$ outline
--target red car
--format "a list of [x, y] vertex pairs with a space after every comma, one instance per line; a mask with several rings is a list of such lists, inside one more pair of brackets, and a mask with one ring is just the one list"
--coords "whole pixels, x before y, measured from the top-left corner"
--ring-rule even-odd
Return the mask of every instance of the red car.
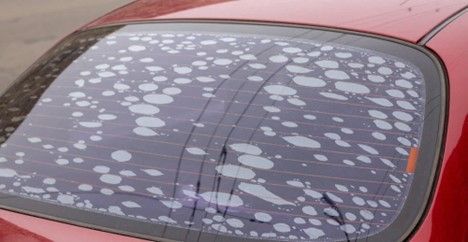
[[118, 9], [77, 30], [45, 54], [1, 95], [0, 198], [0, 235], [2, 241], [134, 241], [146, 240], [169, 241], [330, 241], [467, 241], [467, 187], [468, 102], [465, 96], [468, 92], [468, 14], [466, 0], [437, 1], [413, 0], [400, 1], [260, 0], [251, 1], [193, 0], [158, 1], [140, 0]]

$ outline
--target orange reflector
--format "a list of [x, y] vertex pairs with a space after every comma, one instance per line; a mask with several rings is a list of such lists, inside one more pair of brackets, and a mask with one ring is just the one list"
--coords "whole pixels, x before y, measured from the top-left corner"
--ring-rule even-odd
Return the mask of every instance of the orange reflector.
[[418, 151], [419, 151], [417, 147], [412, 147], [410, 150], [410, 151], [407, 162], [406, 171], [408, 173], [414, 173], [415, 169], [416, 169], [416, 165], [418, 156]]

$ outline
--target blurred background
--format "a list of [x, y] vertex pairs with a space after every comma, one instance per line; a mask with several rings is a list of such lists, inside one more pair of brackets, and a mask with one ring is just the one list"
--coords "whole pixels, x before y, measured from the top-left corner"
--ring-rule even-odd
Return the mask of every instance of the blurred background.
[[131, 2], [131, 0], [0, 0], [0, 89], [2, 90], [17, 77], [39, 57], [59, 40], [76, 29], [85, 24], [120, 6]]

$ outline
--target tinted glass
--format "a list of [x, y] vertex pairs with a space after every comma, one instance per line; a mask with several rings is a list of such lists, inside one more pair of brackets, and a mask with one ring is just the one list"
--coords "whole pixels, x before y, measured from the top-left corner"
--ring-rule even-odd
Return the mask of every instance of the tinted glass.
[[[2, 140], [0, 151], [0, 187], [3, 194], [14, 196], [3, 202], [5, 206], [30, 210], [45, 215], [134, 234], [183, 240], [267, 239], [272, 240], [332, 240], [365, 239], [388, 229], [401, 214], [411, 221], [417, 216], [406, 210], [414, 183], [428, 186], [429, 173], [416, 177], [419, 170], [433, 170], [434, 143], [422, 144], [423, 131], [437, 136], [438, 118], [440, 114], [440, 90], [427, 91], [441, 86], [441, 82], [431, 59], [418, 50], [391, 42], [352, 35], [298, 28], [205, 24], [145, 24], [100, 29], [81, 33], [66, 40], [3, 94], [0, 100]], [[430, 158], [421, 160], [422, 148], [432, 150], [424, 153]], [[419, 212], [423, 203], [412, 208]]]

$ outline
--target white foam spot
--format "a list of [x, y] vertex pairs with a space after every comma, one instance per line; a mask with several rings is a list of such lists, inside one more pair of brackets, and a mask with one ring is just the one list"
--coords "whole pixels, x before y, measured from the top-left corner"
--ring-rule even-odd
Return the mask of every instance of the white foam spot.
[[397, 105], [404, 109], [409, 110], [416, 110], [416, 109], [410, 102], [401, 100], [398, 100], [397, 103]]
[[411, 127], [408, 125], [404, 123], [400, 122], [395, 122], [394, 125], [396, 128], [402, 131], [408, 132], [411, 131]]
[[162, 172], [156, 169], [142, 169], [142, 171], [151, 176], [162, 176], [163, 174]]
[[352, 233], [356, 232], [356, 230], [354, 226], [350, 224], [342, 224], [344, 225], [340, 225], [340, 230], [341, 230], [348, 234], [352, 234]]
[[153, 104], [168, 104], [173, 102], [174, 101], [173, 97], [170, 96], [165, 94], [149, 94], [147, 95], [146, 95], [142, 98], [147, 102]]
[[168, 80], [168, 78], [164, 76], [155, 76], [154, 78], [153, 76], [153, 81], [158, 82], [164, 82]]
[[119, 91], [122, 91], [130, 89], [130, 86], [129, 86], [125, 84], [119, 83], [117, 83], [113, 85], [113, 88]]
[[385, 63], [385, 61], [382, 57], [376, 56], [372, 56], [368, 58], [368, 60], [370, 63], [377, 64], [381, 64]]
[[128, 46], [128, 50], [135, 52], [138, 52], [143, 51], [147, 48], [145, 46], [137, 45], [133, 45], [129, 47]]
[[220, 58], [213, 61], [214, 64], [223, 66], [228, 65], [232, 63], [232, 60], [223, 58]]
[[384, 158], [380, 158], [381, 161], [386, 165], [392, 168], [393, 168], [397, 167], [389, 160]]
[[374, 217], [373, 213], [371, 211], [367, 210], [360, 210], [360, 214], [364, 219], [368, 220], [372, 220]]
[[383, 134], [379, 132], [372, 132], [372, 136], [377, 139], [380, 140], [386, 140], [386, 136]]
[[183, 207], [183, 206], [180, 202], [172, 200], [162, 200], [161, 203], [167, 207], [173, 209], [178, 209]]
[[346, 73], [342, 71], [338, 70], [329, 70], [325, 71], [325, 76], [327, 76], [329, 78], [337, 80], [344, 80], [349, 79], [349, 75]]
[[292, 73], [303, 74], [311, 72], [312, 70], [301, 66], [295, 65], [287, 65], [286, 68], [288, 71]]
[[155, 106], [147, 104], [135, 104], [137, 105], [133, 105], [129, 106], [129, 110], [134, 113], [148, 115], [152, 115], [158, 113], [159, 113], [160, 109]]
[[306, 104], [305, 102], [297, 98], [289, 98], [287, 99], [288, 103], [289, 103], [293, 105], [300, 106], [305, 106]]
[[88, 184], [80, 184], [78, 187], [79, 190], [84, 191], [90, 191], [94, 188], [90, 185]]
[[258, 156], [246, 154], [245, 154], [238, 157], [238, 161], [242, 164], [248, 166], [260, 169], [269, 169], [273, 168], [274, 164], [271, 160]]
[[159, 66], [147, 66], [144, 68], [151, 72], [159, 72], [164, 70], [165, 69]]
[[244, 192], [268, 202], [272, 203], [276, 205], [290, 205], [295, 206], [295, 204], [284, 199], [269, 191], [264, 187], [261, 185], [257, 184], [253, 184], [242, 182], [241, 182], [238, 187], [240, 190]]
[[138, 135], [147, 137], [152, 136], [153, 136], [157, 135], [157, 133], [151, 129], [146, 127], [137, 127], [133, 129], [133, 132]]
[[393, 89], [388, 89], [390, 90], [386, 90], [386, 93], [391, 96], [397, 98], [404, 98], [405, 96], [403, 92], [399, 90]]
[[202, 76], [195, 78], [199, 81], [203, 83], [215, 82], [216, 80], [213, 78], [205, 76]]
[[323, 197], [323, 195], [321, 193], [311, 189], [305, 189], [303, 190], [305, 194], [312, 197], [312, 198], [319, 199]]
[[289, 121], [285, 121], [281, 123], [282, 125], [286, 127], [293, 128], [294, 128], [299, 126], [294, 122]]
[[206, 155], [207, 153], [203, 150], [197, 147], [189, 147], [191, 148], [186, 148], [186, 151], [190, 153], [190, 154], [197, 155]]
[[118, 150], [113, 152], [112, 151], [111, 158], [119, 162], [124, 162], [129, 161], [132, 157], [131, 153], [125, 150]]
[[302, 209], [303, 213], [307, 214], [308, 215], [314, 216], [318, 214], [315, 208], [311, 206], [304, 206]]
[[58, 201], [63, 204], [67, 204], [69, 205], [74, 204], [74, 197], [71, 195], [63, 194], [59, 194], [57, 197], [57, 201]]
[[386, 67], [381, 67], [377, 70], [380, 74], [385, 75], [389, 75], [393, 73], [393, 72], [390, 68]]
[[396, 80], [395, 83], [398, 86], [404, 88], [409, 88], [407, 89], [413, 88], [413, 86], [409, 81], [402, 79], [398, 79], [400, 80]]
[[348, 52], [339, 52], [335, 53], [335, 56], [339, 58], [348, 58], [352, 57], [352, 54]]
[[290, 180], [286, 181], [287, 184], [294, 187], [304, 188], [305, 186], [302, 182], [294, 180]]
[[122, 178], [120, 176], [111, 174], [104, 174], [100, 176], [100, 180], [105, 183], [110, 184], [119, 184], [122, 180]]
[[363, 200], [361, 197], [355, 196], [352, 198], [353, 203], [354, 203], [359, 206], [364, 206], [365, 204], [364, 198]]
[[328, 132], [324, 134], [324, 136], [334, 140], [337, 140], [341, 139], [340, 135], [339, 135], [335, 133]]
[[403, 145], [407, 146], [411, 146], [411, 141], [410, 141], [407, 139], [403, 137], [398, 137], [397, 140]]
[[255, 60], [257, 59], [254, 55], [250, 54], [246, 54], [239, 56], [240, 59], [245, 60]]
[[80, 92], [72, 92], [68, 94], [69, 97], [76, 98], [83, 98], [87, 96], [83, 93], [81, 92]]
[[307, 137], [301, 136], [284, 136], [283, 139], [289, 143], [299, 147], [310, 148], [319, 148], [321, 147], [320, 143], [314, 140]]
[[248, 67], [250, 67], [254, 69], [264, 69], [267, 67], [263, 64], [259, 63], [252, 63], [248, 65], [250, 66]]
[[384, 113], [380, 111], [376, 110], [368, 110], [369, 115], [372, 117], [380, 119], [386, 119], [388, 116]]
[[226, 218], [226, 223], [232, 227], [235, 228], [240, 228], [244, 227], [244, 223], [240, 220], [236, 218], [228, 218], [227, 220]]
[[381, 83], [385, 82], [385, 80], [382, 76], [378, 75], [369, 75], [367, 76], [368, 80], [370, 80], [372, 82], [377, 83]]
[[43, 140], [38, 137], [31, 137], [27, 139], [29, 140], [28, 141], [32, 143], [36, 143], [43, 142], [41, 141]]
[[262, 152], [262, 150], [258, 147], [257, 146], [245, 143], [235, 143], [235, 144], [228, 145], [234, 150], [241, 153], [244, 153], [252, 155], [260, 155]]
[[309, 237], [309, 239], [317, 239], [325, 235], [325, 232], [324, 234], [323, 230], [311, 227], [312, 228], [303, 229], [303, 230]]
[[122, 202], [122, 205], [128, 208], [138, 208], [142, 207], [137, 203], [132, 201], [126, 201]]
[[368, 145], [360, 144], [358, 144], [359, 147], [365, 151], [369, 153], [374, 155], [378, 155], [379, 153], [376, 149]]
[[272, 220], [272, 216], [270, 214], [262, 212], [256, 212], [254, 215], [255, 219], [259, 221], [266, 222], [270, 222]]
[[341, 198], [334, 194], [329, 192], [326, 192], [326, 195], [333, 201], [339, 203], [343, 203], [343, 200]]
[[156, 128], [162, 127], [165, 126], [165, 122], [162, 120], [158, 118], [154, 117], [140, 117], [135, 120], [136, 124], [143, 127]]
[[143, 83], [145, 84], [141, 84], [137, 87], [141, 90], [146, 92], [153, 91], [157, 90], [158, 89], [158, 85], [157, 85], [153, 83]]
[[283, 85], [269, 85], [264, 87], [265, 91], [273, 95], [295, 95], [297, 92], [298, 91], [294, 89]]
[[393, 105], [388, 99], [382, 98], [374, 98], [366, 97], [366, 99], [367, 99], [378, 105], [386, 107], [392, 107]]
[[146, 188], [147, 191], [153, 194], [163, 196], [164, 194], [162, 190], [160, 188], [152, 186], [153, 187], [150, 187]]
[[110, 168], [106, 166], [98, 165], [99, 166], [95, 166], [93, 169], [93, 171], [99, 173], [104, 174], [109, 172], [110, 170]]
[[174, 83], [181, 84], [188, 84], [192, 82], [192, 80], [187, 78], [175, 78], [174, 81]]
[[162, 215], [164, 216], [159, 216], [158, 219], [163, 222], [172, 224], [176, 224], [178, 222], [173, 219], [168, 217], [169, 216]]
[[110, 114], [101, 114], [97, 116], [99, 117], [98, 118], [101, 120], [106, 120], [104, 121], [110, 120], [114, 120], [118, 117], [116, 115]]
[[28, 186], [23, 186], [22, 189], [27, 193], [34, 193], [38, 194], [45, 193], [45, 190], [41, 188], [32, 187]]
[[319, 61], [316, 61], [315, 64], [323, 68], [338, 68], [339, 66], [338, 62], [329, 60], [323, 60]]
[[347, 192], [349, 191], [347, 187], [343, 185], [337, 184], [335, 184], [335, 188], [340, 191], [343, 192]]
[[364, 85], [359, 84], [350, 82], [337, 81], [339, 82], [335, 82], [335, 88], [341, 91], [354, 93], [361, 94], [366, 94], [370, 92], [369, 88], [368, 88]]
[[123, 176], [130, 177], [136, 176], [136, 175], [133, 171], [129, 170], [122, 170], [118, 173]]
[[302, 49], [295, 47], [286, 47], [282, 49], [284, 52], [292, 54], [297, 53], [302, 51]]
[[178, 74], [187, 74], [192, 72], [192, 69], [190, 67], [182, 66], [175, 66], [177, 67], [173, 67], [173, 71], [177, 73]]
[[246, 78], [250, 81], [258, 82], [263, 81], [263, 78], [259, 76], [250, 76]]
[[108, 71], [103, 71], [105, 72], [99, 72], [98, 75], [103, 78], [106, 78], [115, 76], [116, 75], [112, 72]]
[[277, 223], [273, 225], [273, 227], [277, 232], [284, 233], [290, 232], [290, 226], [284, 223]]
[[342, 95], [333, 93], [325, 92], [320, 92], [319, 94], [327, 98], [343, 101], [349, 100], [348, 99], [348, 98]]
[[264, 106], [263, 109], [268, 112], [275, 113], [277, 113], [281, 111], [279, 108], [272, 106]]
[[411, 114], [400, 111], [394, 111], [392, 114], [394, 117], [402, 121], [408, 122], [413, 121], [413, 116], [411, 116]]
[[283, 63], [288, 61], [288, 58], [286, 56], [282, 55], [273, 55], [275, 56], [271, 56], [269, 59], [271, 62], [276, 63]]
[[102, 126], [102, 123], [98, 122], [79, 122], [80, 125], [87, 128], [97, 128]]
[[243, 205], [243, 203], [242, 199], [238, 196], [234, 194], [232, 194], [221, 192], [205, 192], [199, 195], [203, 199], [208, 202], [217, 204], [221, 206], [232, 207], [238, 207]]
[[256, 174], [251, 170], [251, 169], [235, 165], [229, 164], [227, 165], [220, 165], [215, 167], [216, 171], [224, 176], [235, 178], [244, 179], [250, 179], [254, 178]]
[[293, 80], [294, 82], [299, 85], [309, 87], [322, 87], [326, 85], [325, 81], [322, 80], [314, 77], [301, 76], [297, 76], [293, 78]]
[[199, 43], [202, 45], [213, 45], [217, 43], [217, 41], [215, 40], [204, 40]]

